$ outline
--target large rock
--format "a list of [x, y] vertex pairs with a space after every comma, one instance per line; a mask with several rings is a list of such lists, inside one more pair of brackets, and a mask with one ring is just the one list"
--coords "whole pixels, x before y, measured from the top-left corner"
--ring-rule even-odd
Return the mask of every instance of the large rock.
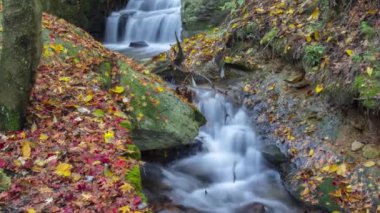
[[88, 0], [84, 1], [76, 0], [41, 0], [44, 11], [64, 19], [84, 29], [92, 34], [95, 38], [100, 40], [103, 39], [103, 35], [105, 27], [106, 16], [111, 12], [115, 10], [119, 9], [123, 7], [127, 4], [128, 0]]
[[134, 120], [132, 128], [132, 136], [134, 142], [142, 152], [152, 150], [169, 149], [175, 147], [187, 145], [195, 143], [194, 139], [198, 133], [198, 128], [206, 122], [203, 115], [194, 107], [185, 102], [179, 98], [171, 91], [166, 87], [164, 82], [154, 81], [149, 77], [134, 71], [127, 65], [122, 62], [118, 62], [123, 74], [119, 82], [125, 87], [125, 91], [134, 97], [130, 100], [124, 100], [130, 104], [131, 108], [127, 110]]
[[184, 36], [188, 36], [196, 34], [197, 32], [209, 29], [218, 25], [224, 20], [229, 11], [221, 9], [226, 2], [229, 2], [229, 0], [182, 0], [182, 19], [184, 32], [183, 33]]

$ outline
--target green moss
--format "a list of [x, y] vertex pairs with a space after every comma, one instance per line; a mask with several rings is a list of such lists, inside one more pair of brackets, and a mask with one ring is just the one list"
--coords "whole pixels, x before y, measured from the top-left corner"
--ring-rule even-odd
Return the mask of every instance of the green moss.
[[360, 27], [360, 31], [364, 36], [366, 39], [370, 39], [374, 37], [375, 36], [377, 32], [368, 22], [364, 21], [362, 23], [361, 21]]
[[102, 62], [99, 66], [98, 70], [100, 74], [99, 78], [99, 82], [101, 83], [103, 89], [109, 89], [112, 85], [112, 77], [111, 75], [112, 67], [111, 63], [107, 62]]
[[11, 179], [6, 175], [2, 169], [0, 169], [0, 192], [2, 192], [8, 189], [9, 189], [9, 188], [11, 184]]
[[0, 106], [0, 131], [14, 131], [18, 130], [22, 128], [23, 119], [20, 113], [13, 110], [10, 110], [3, 106]]
[[309, 67], [313, 67], [319, 65], [320, 63], [320, 61], [323, 56], [325, 52], [325, 47], [321, 45], [308, 45], [307, 47], [306, 45], [305, 52], [303, 58], [303, 64]]
[[335, 199], [331, 197], [330, 193], [331, 193], [337, 189], [337, 188], [333, 183], [333, 179], [331, 178], [326, 178], [317, 188], [321, 195], [320, 196], [318, 200], [319, 200], [319, 205], [325, 208], [330, 211], [339, 211], [340, 209], [339, 205], [333, 200]]
[[131, 144], [127, 146], [128, 151], [127, 151], [125, 155], [126, 155], [126, 157], [132, 158], [138, 160], [142, 159], [141, 158], [141, 153], [137, 146], [132, 144]]
[[134, 166], [126, 175], [126, 180], [133, 185], [135, 189], [138, 194], [142, 199], [145, 202], [147, 202], [147, 199], [143, 193], [142, 188], [141, 179], [141, 175], [139, 166]]
[[264, 36], [260, 41], [260, 44], [263, 45], [270, 43], [277, 35], [279, 31], [280, 30], [276, 27], [272, 28], [269, 32], [267, 32]]
[[376, 109], [378, 108], [380, 104], [378, 100], [376, 98], [380, 93], [380, 79], [377, 77], [377, 73], [380, 73], [380, 70], [376, 69], [375, 69], [373, 74], [371, 76], [367, 75], [361, 75], [357, 76], [354, 83], [354, 87], [359, 93], [360, 100], [362, 104], [366, 107], [370, 109]]

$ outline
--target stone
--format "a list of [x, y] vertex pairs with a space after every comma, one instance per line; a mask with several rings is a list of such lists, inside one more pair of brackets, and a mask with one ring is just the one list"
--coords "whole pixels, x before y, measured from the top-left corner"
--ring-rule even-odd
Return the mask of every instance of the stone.
[[133, 41], [135, 42], [131, 42], [129, 46], [129, 47], [138, 48], [148, 47], [149, 46], [147, 42], [143, 41]]
[[132, 117], [131, 127], [133, 141], [142, 153], [148, 151], [156, 150], [156, 152], [164, 154], [163, 150], [197, 143], [195, 139], [201, 126], [205, 123], [205, 119], [195, 106], [192, 106], [184, 101], [180, 100], [178, 96], [164, 84], [165, 82], [149, 78], [141, 73], [134, 71], [130, 66], [121, 60], [118, 63], [122, 73], [120, 77], [120, 84], [125, 87], [125, 92], [133, 93], [134, 97], [129, 101], [132, 110], [124, 111]]
[[126, 6], [127, 1], [123, 0], [106, 0], [108, 1], [100, 0], [85, 0], [87, 1], [79, 0], [62, 0], [58, 1], [54, 0], [41, 0], [43, 10], [49, 13], [64, 19], [68, 21], [73, 24], [82, 28], [93, 35], [97, 40], [102, 40], [104, 32], [106, 21], [105, 15], [111, 13], [112, 11], [120, 9]]
[[305, 73], [300, 71], [295, 71], [297, 72], [293, 72], [288, 76], [287, 77], [284, 81], [288, 82], [286, 83], [294, 84], [299, 82], [303, 80], [305, 75]]
[[280, 165], [280, 164], [288, 162], [288, 159], [275, 144], [271, 144], [263, 147], [261, 150], [263, 157], [269, 162], [275, 165]]
[[373, 159], [379, 156], [380, 154], [380, 153], [377, 147], [373, 144], [368, 144], [370, 145], [365, 145], [363, 148], [362, 152], [364, 157], [369, 159]]
[[353, 151], [357, 151], [361, 149], [362, 147], [363, 149], [364, 144], [360, 142], [356, 141], [354, 141], [351, 146], [351, 150]]

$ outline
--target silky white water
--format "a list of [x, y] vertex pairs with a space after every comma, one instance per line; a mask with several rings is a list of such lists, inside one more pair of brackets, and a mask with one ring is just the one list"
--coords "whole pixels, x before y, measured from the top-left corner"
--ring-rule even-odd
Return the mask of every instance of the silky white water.
[[[180, 36], [182, 28], [180, 11], [181, 5], [181, 0], [130, 0], [125, 8], [119, 11], [112, 13], [107, 19], [106, 23], [105, 44], [108, 48], [126, 53], [131, 52], [134, 57], [138, 58], [151, 56], [158, 53], [169, 49], [171, 44], [176, 43], [175, 33]], [[141, 48], [129, 48], [130, 42], [141, 42], [141, 41], [145, 42], [150, 46]]]
[[228, 102], [223, 95], [211, 91], [197, 90], [198, 106], [207, 119], [207, 124], [201, 128], [198, 139], [202, 141], [204, 150], [195, 155], [179, 161], [164, 170], [164, 183], [170, 185], [172, 189], [168, 196], [174, 203], [202, 212], [225, 213], [240, 213], [253, 212], [249, 205], [258, 204], [265, 206], [265, 212], [282, 213], [295, 213], [299, 211], [282, 185], [279, 173], [274, 170], [270, 169], [259, 151], [260, 143], [250, 125], [249, 120], [244, 108], [236, 109]]

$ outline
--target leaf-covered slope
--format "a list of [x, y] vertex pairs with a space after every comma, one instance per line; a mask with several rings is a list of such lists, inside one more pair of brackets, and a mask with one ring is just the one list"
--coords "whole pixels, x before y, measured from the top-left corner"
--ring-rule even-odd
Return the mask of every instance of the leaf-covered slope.
[[[172, 108], [181, 107], [188, 116], [184, 121], [191, 127], [185, 131], [187, 142], [191, 142], [203, 120], [195, 121], [198, 111], [175, 95], [158, 77], [147, 72], [142, 67], [126, 57], [108, 50], [82, 30], [64, 21], [47, 14], [43, 14], [43, 52], [29, 106], [27, 128], [21, 131], [0, 134], [0, 169], [4, 169], [11, 178], [11, 187], [0, 194], [0, 210], [5, 211], [19, 210], [57, 212], [147, 212], [139, 181], [138, 165], [140, 164], [138, 151], [132, 141], [132, 132], [142, 128], [149, 128], [166, 133], [161, 124], [169, 123], [172, 131], [178, 135], [172, 123], [170, 108], [163, 115], [160, 106], [166, 104], [167, 98], [161, 99], [161, 95], [170, 96], [169, 100], [177, 104]], [[145, 127], [148, 120], [155, 123], [156, 127]], [[161, 146], [154, 144], [156, 148]]]

